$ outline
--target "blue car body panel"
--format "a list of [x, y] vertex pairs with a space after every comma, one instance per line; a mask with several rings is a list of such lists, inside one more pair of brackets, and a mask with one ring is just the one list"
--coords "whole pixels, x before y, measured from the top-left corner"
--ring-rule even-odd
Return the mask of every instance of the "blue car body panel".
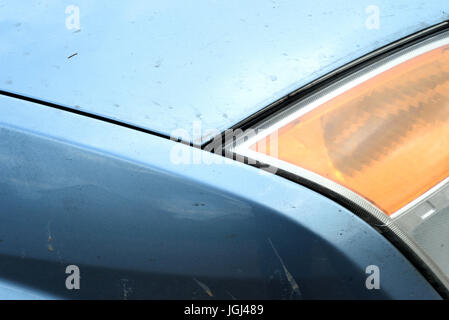
[[[379, 0], [374, 3], [379, 8], [379, 28], [366, 28], [366, 21], [373, 13], [366, 8], [373, 4], [371, 0], [355, 1], [334, 0], [306, 1], [239, 0], [217, 1], [203, 0], [192, 3], [184, 0], [166, 1], [120, 1], [111, 5], [109, 1], [23, 1], [0, 0], [0, 89], [34, 97], [109, 117], [170, 136], [174, 129], [184, 128], [191, 134], [186, 138], [198, 143], [211, 137], [209, 129], [224, 130], [285, 95], [319, 77], [365, 54], [410, 34], [448, 19], [449, 2], [445, 0]], [[80, 30], [66, 29], [67, 5], [78, 5], [80, 12]], [[197, 136], [193, 131], [193, 121], [201, 121], [202, 131]]]
[[[438, 294], [404, 256], [375, 230], [348, 210], [320, 194], [275, 175], [265, 173], [252, 167], [166, 139], [94, 119], [9, 97], [0, 97], [0, 296], [3, 288], [12, 288], [5, 297], [20, 298], [38, 295], [42, 292], [55, 298], [106, 298], [129, 299], [137, 298], [238, 299], [367, 298], [440, 299]], [[78, 265], [81, 273], [80, 290], [69, 290], [65, 287], [66, 265]], [[368, 290], [364, 283], [368, 275], [364, 272], [369, 264], [380, 267], [380, 290]], [[32, 288], [22, 295], [24, 288]]]

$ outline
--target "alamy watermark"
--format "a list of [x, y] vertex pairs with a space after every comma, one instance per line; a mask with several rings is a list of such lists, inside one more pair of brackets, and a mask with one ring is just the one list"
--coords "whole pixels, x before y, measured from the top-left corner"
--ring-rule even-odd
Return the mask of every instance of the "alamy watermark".
[[74, 265], [68, 265], [66, 268], [65, 273], [70, 275], [66, 277], [65, 285], [68, 290], [79, 290], [80, 288], [80, 278], [81, 280], [80, 274], [80, 270], [78, 266]]
[[[278, 158], [278, 131], [274, 131], [264, 137], [263, 130], [250, 128], [245, 130], [239, 129], [229, 129], [222, 132], [216, 129], [210, 129], [202, 130], [202, 121], [193, 121], [191, 131], [183, 128], [179, 128], [171, 132], [170, 139], [181, 143], [173, 145], [170, 151], [170, 163], [177, 165], [200, 165], [223, 164], [229, 164], [237, 161], [252, 165], [258, 165], [265, 172], [275, 173], [277, 168], [268, 164], [260, 163], [249, 156], [244, 156], [240, 154], [229, 151], [235, 146], [246, 142], [251, 139], [251, 144], [248, 148], [256, 149], [257, 153], [266, 155], [273, 158]], [[200, 147], [203, 143], [203, 137], [213, 137], [209, 143], [201, 150]], [[197, 148], [190, 148], [185, 146], [193, 144]]]
[[81, 29], [80, 20], [80, 10], [78, 6], [74, 5], [70, 5], [66, 7], [65, 12], [67, 16], [65, 21], [65, 25], [68, 30], [72, 30], [77, 31]]
[[374, 265], [369, 265], [368, 267], [367, 265], [365, 272], [370, 275], [366, 278], [365, 285], [368, 290], [371, 290], [376, 289], [376, 290], [380, 289], [380, 270], [378, 266]]
[[374, 5], [370, 5], [365, 8], [365, 11], [368, 16], [365, 21], [365, 27], [370, 30], [377, 29], [381, 28], [380, 27], [380, 14], [379, 16], [380, 11], [378, 6]]

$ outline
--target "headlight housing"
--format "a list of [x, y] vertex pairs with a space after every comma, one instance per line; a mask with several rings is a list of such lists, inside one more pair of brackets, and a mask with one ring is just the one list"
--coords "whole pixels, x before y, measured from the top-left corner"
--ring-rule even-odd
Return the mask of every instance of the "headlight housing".
[[449, 288], [449, 32], [444, 32], [391, 54], [312, 94], [257, 125], [256, 134], [248, 138], [244, 134], [226, 148], [236, 154], [276, 168], [319, 186], [348, 201], [381, 222], [380, 228], [388, 229], [420, 258], [447, 289]]

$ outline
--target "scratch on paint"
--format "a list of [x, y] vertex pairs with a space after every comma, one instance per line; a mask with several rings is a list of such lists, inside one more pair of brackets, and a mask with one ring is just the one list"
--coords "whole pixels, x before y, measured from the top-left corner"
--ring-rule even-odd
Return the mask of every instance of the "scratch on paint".
[[290, 295], [290, 299], [294, 293], [300, 297], [302, 297], [302, 294], [299, 288], [299, 286], [291, 274], [288, 270], [282, 259], [273, 244], [270, 238], [268, 238], [268, 240], [275, 254], [280, 262], [282, 266], [287, 279], [291, 286], [292, 290]]
[[51, 221], [49, 221], [47, 225], [48, 237], [48, 242], [50, 243], [52, 241], [51, 228]]
[[[47, 225], [47, 231], [48, 235], [47, 242], [48, 242], [47, 247], [50, 252], [54, 252], [55, 250], [51, 242], [53, 241], [53, 237], [51, 231], [51, 220], [50, 220]], [[56, 253], [60, 264], [63, 264], [63, 261], [59, 250], [57, 250]]]
[[226, 291], [228, 295], [233, 299], [231, 300], [236, 300], [238, 299], [234, 296], [228, 291]]
[[130, 281], [127, 279], [120, 279], [121, 283], [122, 281], [123, 296], [123, 300], [127, 300], [130, 293], [132, 293], [133, 290], [127, 286], [127, 283]]
[[47, 246], [49, 251], [52, 252], [54, 251], [54, 249], [51, 243], [52, 239], [51, 228], [51, 221], [49, 221], [47, 227], [48, 236], [47, 241], [48, 242]]
[[203, 289], [205, 293], [209, 295], [211, 297], [213, 297], [213, 294], [207, 285], [206, 285], [195, 278], [192, 279]]

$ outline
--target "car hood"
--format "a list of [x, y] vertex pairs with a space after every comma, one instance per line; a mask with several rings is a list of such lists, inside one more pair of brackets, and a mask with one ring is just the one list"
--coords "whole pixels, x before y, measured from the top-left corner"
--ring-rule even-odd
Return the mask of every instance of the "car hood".
[[[110, 1], [75, 1], [79, 12], [79, 30], [74, 9], [61, 1], [0, 1], [0, 89], [79, 109], [121, 121], [169, 136], [176, 130], [189, 133], [184, 139], [193, 139], [196, 131], [203, 141], [211, 137], [215, 130], [222, 131], [305, 84], [375, 49], [422, 29], [448, 19], [449, 3], [445, 1], [376, 0], [374, 9], [370, 0], [357, 2], [328, 0], [314, 1], [237, 0], [217, 1], [117, 1], [112, 5]], [[373, 16], [378, 9], [379, 24], [373, 24]]]

